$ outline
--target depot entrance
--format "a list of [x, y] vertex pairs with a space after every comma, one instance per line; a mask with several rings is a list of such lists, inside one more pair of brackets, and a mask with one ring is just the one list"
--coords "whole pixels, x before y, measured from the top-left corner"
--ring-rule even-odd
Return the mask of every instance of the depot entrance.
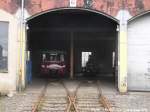
[[[47, 57], [42, 52], [55, 52], [54, 54], [58, 52], [63, 52], [64, 55], [63, 58], [65, 65], [65, 73], [63, 77], [70, 78], [77, 78], [90, 76], [91, 77], [111, 77], [111, 79], [115, 79], [117, 73], [117, 69], [118, 46], [117, 41], [118, 43], [118, 37], [117, 26], [118, 24], [114, 18], [108, 16], [101, 13], [95, 12], [89, 10], [77, 9], [62, 9], [60, 10], [50, 11], [34, 17], [30, 18], [27, 23], [28, 28], [27, 31], [27, 48], [29, 57], [27, 61], [30, 61], [31, 68], [31, 72], [33, 79], [39, 76], [44, 76], [41, 72], [42, 63], [43, 57]], [[30, 65], [27, 65], [27, 69], [28, 67]], [[27, 76], [28, 78], [28, 73]]]

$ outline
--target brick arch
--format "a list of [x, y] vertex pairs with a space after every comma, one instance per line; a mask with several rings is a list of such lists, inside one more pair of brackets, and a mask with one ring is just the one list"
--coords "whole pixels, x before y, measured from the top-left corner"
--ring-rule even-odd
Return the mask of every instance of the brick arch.
[[[76, 7], [81, 8], [86, 8], [95, 10], [106, 13], [114, 17], [116, 16], [119, 10], [124, 9], [128, 10], [132, 16], [134, 16], [144, 12], [150, 10], [150, 4], [149, 0], [75, 0], [77, 1], [76, 6]], [[31, 16], [37, 13], [52, 9], [59, 8], [66, 8], [70, 7], [69, 5], [69, 1], [71, 0], [24, 0], [25, 2], [25, 8], [29, 14]], [[0, 9], [5, 10], [5, 11], [10, 13], [11, 14], [15, 14], [17, 11], [21, 6], [21, 0], [0, 0]]]
[[144, 11], [134, 16], [130, 19], [128, 20], [128, 24], [129, 23], [135, 20], [136, 19], [137, 19], [144, 16], [145, 15], [150, 14], [150, 10], [145, 10], [147, 11]]
[[[76, 0], [76, 7], [79, 8], [85, 8], [93, 10], [97, 10], [98, 11], [103, 12], [114, 17], [116, 16], [118, 12], [121, 8], [122, 4], [121, 0]], [[70, 8], [69, 3], [70, 0], [63, 0], [63, 3], [62, 0], [26, 0], [25, 5], [25, 7], [28, 12], [31, 16], [44, 11], [49, 10], [55, 9], [58, 8]]]
[[125, 9], [129, 11], [132, 16], [136, 16], [143, 13], [148, 11], [149, 9], [150, 11], [150, 1], [148, 0], [124, 0], [125, 8]]
[[66, 10], [82, 10], [80, 11], [90, 12], [102, 15], [108, 18], [117, 23], [119, 23], [119, 20], [110, 15], [106, 14], [106, 13], [91, 9], [81, 8], [54, 8], [56, 9], [52, 9], [40, 12], [33, 15], [26, 19], [28, 21], [29, 21], [39, 16], [47, 13], [52, 12], [64, 10], [68, 11]]
[[[116, 17], [119, 10], [124, 9], [128, 10], [132, 16], [138, 15], [140, 13], [144, 12], [148, 10], [150, 10], [150, 4], [149, 0], [76, 0], [76, 7], [80, 8], [84, 8], [93, 9], [102, 12], [106, 13], [111, 16]], [[25, 7], [29, 14], [32, 15], [33, 15], [40, 12], [52, 9], [59, 8], [66, 8], [70, 7], [69, 5], [69, 1], [71, 0], [63, 0], [63, 3], [62, 0], [25, 0]], [[14, 0], [12, 1], [16, 1], [18, 0]]]

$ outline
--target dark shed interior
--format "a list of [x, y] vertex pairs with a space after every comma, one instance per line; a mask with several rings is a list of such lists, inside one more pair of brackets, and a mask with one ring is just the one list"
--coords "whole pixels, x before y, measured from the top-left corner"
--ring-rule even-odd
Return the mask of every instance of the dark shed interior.
[[28, 25], [27, 36], [27, 50], [31, 51], [32, 69], [32, 76], [34, 77], [38, 77], [36, 76], [41, 75], [39, 69], [40, 71], [40, 51], [47, 50], [57, 50], [64, 51], [66, 52], [65, 61], [66, 59], [67, 72], [66, 76], [69, 77], [70, 69], [70, 60], [71, 38], [73, 42], [73, 69], [74, 77], [78, 77], [79, 76], [84, 77], [83, 73], [82, 75], [83, 69], [83, 62], [84, 56], [82, 56], [82, 53], [86, 52], [91, 53], [94, 58], [97, 67], [99, 68], [97, 73], [96, 76], [108, 76], [115, 77], [113, 76], [115, 67], [116, 69], [118, 44], [117, 45], [118, 37], [118, 32], [116, 31], [117, 27], [117, 22], [110, 18], [101, 14], [85, 10], [73, 9], [66, 9], [62, 10], [52, 11], [41, 15], [28, 20], [27, 25]]

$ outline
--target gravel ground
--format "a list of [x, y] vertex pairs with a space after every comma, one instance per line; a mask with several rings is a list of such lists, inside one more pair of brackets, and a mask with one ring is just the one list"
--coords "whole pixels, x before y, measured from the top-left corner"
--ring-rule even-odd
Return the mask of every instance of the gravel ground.
[[[150, 112], [150, 92], [130, 92], [125, 95], [120, 95], [117, 91], [113, 91], [109, 92], [105, 87], [101, 87], [106, 89], [102, 89], [103, 93], [104, 96], [108, 98], [113, 108], [113, 112]], [[44, 82], [42, 83], [32, 84], [31, 86], [27, 87], [27, 88], [24, 92], [15, 94], [13, 97], [1, 96], [0, 99], [0, 112], [32, 112], [30, 111], [33, 105], [36, 101], [36, 100], [44, 86]], [[74, 82], [69, 81], [67, 82], [66, 80], [66, 84], [68, 84], [69, 89], [71, 90], [80, 82], [78, 81], [72, 81]], [[107, 90], [107, 92], [104, 91]], [[92, 110], [90, 111], [92, 112]]]
[[150, 94], [144, 93], [143, 92], [136, 94], [131, 92], [126, 95], [112, 94], [114, 95], [110, 94], [104, 95], [108, 98], [112, 105], [114, 112], [150, 112]]

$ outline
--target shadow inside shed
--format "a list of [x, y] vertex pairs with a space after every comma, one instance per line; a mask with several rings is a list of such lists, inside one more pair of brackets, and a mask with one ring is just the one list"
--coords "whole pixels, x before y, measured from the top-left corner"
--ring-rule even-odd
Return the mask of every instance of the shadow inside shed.
[[[75, 9], [61, 9], [63, 10], [52, 11], [42, 14], [38, 16], [34, 17], [27, 22], [28, 27], [27, 34], [27, 48], [31, 55], [32, 67], [32, 78], [36, 78], [39, 76], [43, 76], [40, 71], [41, 63], [40, 51], [61, 51], [65, 52], [65, 57], [66, 71], [65, 78], [86, 78], [88, 77], [93, 78], [97, 78], [102, 79], [102, 77], [108, 77], [111, 79], [117, 79], [117, 58], [118, 52], [117, 54], [118, 46], [118, 36], [117, 27], [118, 23], [114, 20], [108, 16], [98, 13], [87, 10]], [[94, 69], [92, 68], [96, 67], [96, 72], [90, 71], [90, 69]], [[89, 62], [90, 64], [89, 68], [87, 67]], [[93, 60], [90, 62], [90, 58]]]

